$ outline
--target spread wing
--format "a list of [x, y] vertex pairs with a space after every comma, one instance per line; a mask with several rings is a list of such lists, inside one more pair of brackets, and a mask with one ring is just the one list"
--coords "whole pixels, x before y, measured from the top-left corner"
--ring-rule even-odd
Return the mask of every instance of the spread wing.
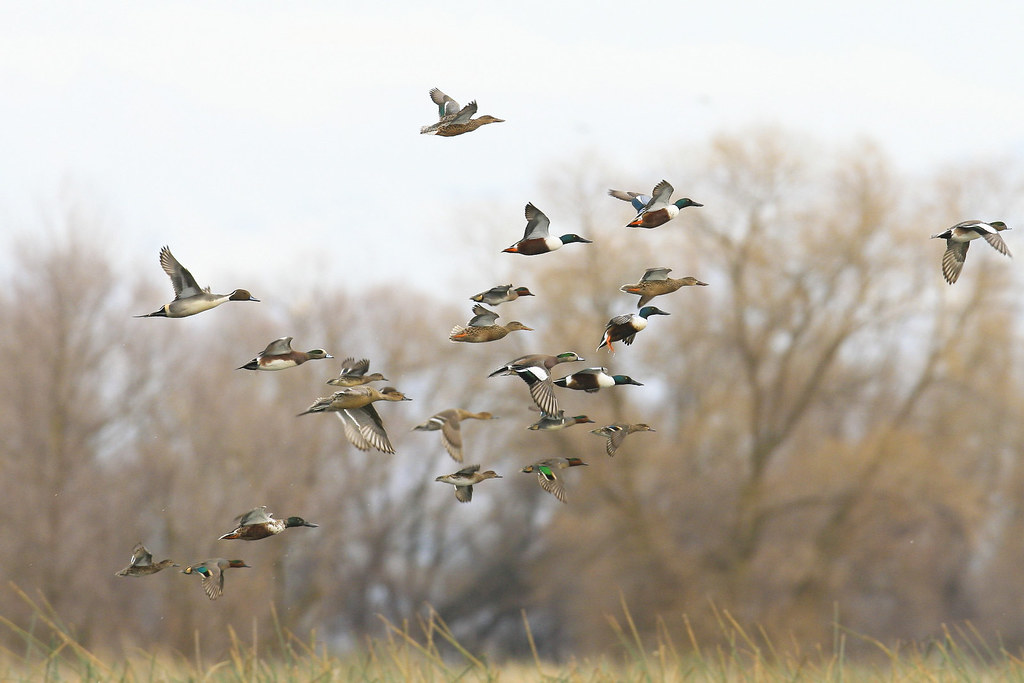
[[567, 503], [567, 498], [565, 490], [561, 480], [556, 477], [554, 470], [547, 466], [543, 466], [537, 467], [537, 473], [538, 481], [542, 489], [551, 494], [563, 503]]
[[442, 120], [444, 124], [464, 124], [469, 121], [478, 109], [477, 101], [472, 101], [460, 110], [452, 117], [450, 121]]
[[654, 267], [646, 270], [640, 282], [655, 281], [663, 281], [667, 279], [668, 274], [673, 269], [665, 267]]
[[[463, 462], [463, 453], [462, 448], [463, 444], [461, 435], [460, 420], [453, 414], [444, 418], [441, 427], [441, 436], [443, 445], [451, 457], [459, 462]], [[479, 469], [479, 464], [473, 468], [466, 468], [466, 473], [469, 474]]]
[[167, 246], [162, 246], [160, 253], [160, 265], [171, 281], [176, 299], [186, 298], [197, 295], [204, 291], [199, 287], [191, 273], [180, 264], [172, 254]]
[[554, 392], [553, 384], [549, 373], [542, 367], [536, 367], [513, 368], [517, 375], [528, 385], [531, 396], [536, 404], [545, 415], [558, 415], [560, 411]]
[[215, 563], [211, 566], [207, 565], [207, 569], [209, 573], [202, 574], [202, 586], [210, 600], [215, 600], [223, 594], [224, 582], [224, 574], [220, 567]]
[[497, 320], [500, 316], [495, 312], [489, 310], [478, 304], [473, 307], [474, 317], [468, 322], [468, 326], [475, 327], [487, 327], [495, 325]]
[[265, 356], [274, 355], [282, 355], [291, 353], [291, 342], [293, 338], [289, 336], [287, 337], [283, 337], [273, 341], [265, 348], [261, 355]]
[[1005, 242], [997, 232], [985, 232], [982, 236], [991, 246], [1001, 253], [1007, 256], [1011, 256], [1010, 252]]
[[272, 520], [272, 513], [267, 512], [267, 506], [260, 506], [249, 511], [235, 518], [239, 526], [243, 526], [268, 522]]
[[942, 271], [945, 279], [950, 285], [956, 282], [962, 270], [970, 243], [968, 242], [955, 242], [951, 240], [947, 240], [947, 247], [942, 259]]
[[395, 453], [394, 449], [389, 440], [381, 418], [371, 403], [360, 408], [342, 411], [347, 419], [343, 418], [346, 435], [353, 444], [361, 450], [367, 450], [371, 447], [385, 453]]
[[631, 320], [631, 314], [621, 314], [623, 315], [616, 316], [611, 319], [606, 326], [606, 331], [611, 328], [626, 324]]
[[369, 450], [372, 446], [362, 435], [359, 431], [359, 425], [349, 411], [340, 411], [335, 414], [342, 423], [346, 438], [358, 449], [362, 451]]
[[525, 216], [528, 222], [524, 234], [524, 239], [543, 238], [548, 236], [550, 223], [548, 217], [531, 203], [528, 203], [525, 208]]
[[134, 547], [132, 556], [129, 563], [129, 567], [153, 565], [151, 553], [147, 550], [143, 544], [139, 543]]
[[623, 191], [611, 189], [607, 192], [611, 196], [621, 200], [630, 202], [634, 209], [639, 212], [643, 210], [650, 201], [651, 197], [645, 194], [629, 191]]
[[439, 119], [443, 119], [445, 116], [457, 113], [460, 108], [459, 103], [444, 93], [439, 89], [435, 87], [430, 90], [430, 95], [431, 99], [439, 108]]
[[645, 207], [646, 211], [652, 211], [663, 208], [669, 204], [674, 188], [666, 181], [662, 179], [654, 188], [652, 192], [652, 198]]
[[347, 357], [343, 362], [340, 374], [342, 376], [356, 376], [361, 377], [369, 370], [369, 360], [365, 358], [358, 361], [351, 357]]

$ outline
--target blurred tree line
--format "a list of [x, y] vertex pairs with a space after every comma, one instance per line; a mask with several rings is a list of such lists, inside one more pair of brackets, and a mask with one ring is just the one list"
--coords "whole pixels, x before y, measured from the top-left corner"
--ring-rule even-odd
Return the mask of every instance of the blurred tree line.
[[[1024, 551], [1021, 356], [1013, 263], [976, 246], [956, 287], [945, 285], [938, 267], [943, 247], [927, 236], [965, 218], [1020, 221], [1022, 175], [996, 167], [957, 168], [926, 179], [901, 177], [881, 152], [865, 142], [840, 153], [774, 129], [715, 138], [705, 148], [679, 150], [625, 185], [600, 159], [585, 157], [552, 171], [535, 203], [551, 218], [555, 233], [578, 232], [595, 243], [529, 259], [497, 253], [523, 229], [517, 214], [463, 228], [476, 234], [466, 253], [429, 257], [441, 285], [431, 294], [386, 281], [363, 288], [278, 293], [249, 277], [244, 284], [266, 303], [232, 305], [182, 321], [132, 319], [169, 298], [153, 249], [134, 273], [115, 272], [103, 223], [71, 202], [43, 230], [12, 240], [0, 298], [0, 460], [2, 616], [30, 629], [33, 615], [10, 592], [8, 582], [46, 599], [86, 646], [196, 649], [219, 654], [230, 626], [240, 633], [283, 626], [344, 648], [383, 631], [379, 615], [397, 623], [434, 608], [467, 646], [508, 657], [526, 653], [522, 609], [545, 656], [608, 650], [616, 641], [605, 620], [625, 603], [642, 632], [682, 632], [684, 615], [702, 643], [717, 638], [716, 609], [802, 643], [828, 642], [836, 614], [843, 625], [884, 641], [937, 635], [942, 623], [968, 619], [1012, 648], [1024, 645], [1024, 577], [1017, 568]], [[603, 365], [645, 383], [591, 394], [558, 391], [567, 414], [589, 414], [597, 423], [648, 422], [658, 432], [631, 436], [613, 459], [586, 427], [532, 433], [527, 387], [517, 379], [486, 374], [519, 354], [569, 351], [588, 359], [568, 369]], [[358, 452], [332, 416], [294, 417], [319, 395], [345, 356], [366, 357], [414, 402], [379, 407], [398, 453]], [[653, 320], [631, 348], [594, 352], [607, 319], [635, 309], [636, 298], [617, 291], [655, 265], [711, 283], [654, 300], [673, 315]], [[472, 504], [460, 505], [433, 477], [457, 470], [434, 434], [409, 429], [449, 406], [495, 412], [501, 420], [464, 425], [467, 459], [504, 476], [479, 486]], [[240, 557], [253, 567], [229, 572], [224, 598], [210, 603], [194, 579], [172, 570], [139, 579], [114, 578], [137, 541], [182, 564], [211, 557]], [[536, 329], [483, 345], [451, 344], [447, 330], [469, 318], [469, 295], [510, 281], [538, 295], [498, 307], [503, 323], [515, 318]], [[655, 230], [625, 230], [631, 209], [603, 194], [609, 186], [646, 192], [661, 176], [704, 205]], [[258, 505], [321, 524], [255, 543], [217, 541], [236, 515]], [[271, 339], [294, 335], [296, 348], [324, 347], [337, 358], [277, 373], [235, 371]], [[570, 504], [560, 505], [518, 468], [553, 455], [583, 457], [591, 466], [565, 472]], [[167, 240], [182, 262], [201, 247]]]

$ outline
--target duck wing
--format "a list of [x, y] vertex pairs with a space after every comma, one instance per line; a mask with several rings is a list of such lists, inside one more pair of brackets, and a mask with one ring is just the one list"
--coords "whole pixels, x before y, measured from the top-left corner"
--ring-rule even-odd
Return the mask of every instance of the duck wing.
[[610, 457], [614, 455], [619, 446], [623, 443], [628, 433], [626, 429], [619, 425], [612, 425], [606, 429], [610, 430], [606, 434], [607, 439], [606, 448], [606, 452]]
[[[442, 442], [446, 450], [453, 459], [461, 463], [463, 460], [462, 441], [460, 423], [456, 416], [452, 415], [446, 417], [441, 424], [441, 436]], [[479, 468], [479, 464], [473, 468], [467, 468], [469, 474]]]
[[439, 119], [443, 119], [445, 116], [455, 114], [461, 109], [459, 103], [436, 87], [431, 89], [429, 93], [431, 99], [439, 108]]
[[646, 211], [651, 211], [666, 207], [670, 202], [674, 189], [666, 180], [661, 180], [654, 188], [652, 192], [652, 198], [645, 207]]
[[142, 566], [148, 566], [153, 564], [152, 559], [152, 555], [143, 544], [139, 543], [134, 547], [132, 556], [129, 563], [129, 567]]
[[235, 520], [240, 527], [254, 524], [258, 524], [268, 522], [272, 520], [272, 513], [267, 512], [267, 506], [259, 506], [235, 518]]
[[284, 355], [292, 352], [291, 343], [293, 337], [289, 336], [280, 338], [271, 342], [260, 355], [264, 356], [277, 355]]
[[997, 232], [985, 232], [982, 236], [990, 245], [1002, 254], [1012, 258], [1012, 256], [1005, 242]]
[[443, 125], [448, 125], [450, 124], [459, 125], [467, 123], [478, 110], [477, 101], [472, 101], [460, 110], [452, 117], [450, 121], [444, 121]]
[[224, 574], [218, 563], [211, 565], [206, 565], [206, 569], [208, 570], [209, 574], [202, 574], [202, 586], [210, 600], [215, 600], [223, 594], [224, 584]]
[[350, 413], [355, 411], [344, 410], [336, 413], [335, 414], [342, 423], [347, 440], [360, 451], [368, 451], [373, 445], [363, 437], [359, 430], [359, 424]]
[[630, 202], [634, 209], [639, 212], [643, 210], [650, 201], [651, 197], [645, 194], [629, 191], [623, 191], [611, 189], [607, 192], [611, 196], [621, 200]]
[[947, 248], [942, 257], [942, 272], [947, 283], [952, 284], [956, 282], [962, 270], [970, 243], [968, 242], [955, 242], [952, 240], [947, 240]]
[[656, 281], [663, 281], [668, 279], [668, 274], [673, 269], [666, 267], [655, 267], [647, 269], [641, 279], [641, 282]]
[[537, 473], [538, 481], [542, 489], [549, 493], [563, 503], [567, 503], [567, 496], [563, 485], [560, 479], [558, 479], [551, 467], [546, 465], [542, 465], [537, 468]]
[[549, 374], [543, 367], [529, 366], [531, 367], [514, 368], [515, 373], [527, 384], [532, 398], [543, 414], [552, 415], [557, 415], [561, 412], [554, 392], [553, 383]]
[[160, 263], [163, 270], [170, 278], [175, 295], [175, 299], [189, 298], [203, 292], [190, 272], [180, 264], [172, 254], [167, 246], [162, 246], [160, 253]]
[[341, 370], [339, 374], [344, 377], [361, 377], [369, 370], [369, 360], [365, 358], [358, 361], [351, 357], [347, 357], [343, 362]]
[[[369, 446], [385, 453], [395, 453], [394, 449], [389, 439], [379, 414], [371, 403], [358, 409], [350, 409], [343, 411], [354, 424], [361, 440], [359, 444], [350, 437], [350, 441], [361, 450], [367, 450]], [[360, 449], [360, 443], [369, 445]], [[348, 435], [348, 427], [345, 431]]]
[[538, 209], [532, 203], [528, 203], [525, 208], [525, 216], [528, 222], [525, 230], [523, 239], [544, 238], [549, 236], [549, 231], [550, 221], [546, 215]]
[[468, 322], [468, 326], [473, 327], [487, 327], [495, 325], [497, 320], [500, 316], [495, 312], [491, 311], [476, 303], [473, 308], [474, 317]]

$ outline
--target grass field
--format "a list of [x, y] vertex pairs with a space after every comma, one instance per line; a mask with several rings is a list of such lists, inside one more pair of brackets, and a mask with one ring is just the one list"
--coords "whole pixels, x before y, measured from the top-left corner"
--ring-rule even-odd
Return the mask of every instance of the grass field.
[[[105, 658], [85, 648], [71, 637], [69, 627], [43, 606], [15, 587], [14, 591], [36, 609], [32, 625], [28, 630], [0, 615], [0, 624], [21, 647], [0, 649], [0, 681], [122, 681], [126, 682], [215, 681], [382, 681], [555, 681], [578, 682], [651, 681], [895, 681], [1024, 681], [1024, 659], [985, 642], [974, 629], [945, 630], [942, 638], [897, 649], [836, 627], [832, 647], [805, 651], [782, 648], [772, 643], [763, 632], [751, 633], [740, 627], [726, 612], [719, 615], [724, 645], [702, 648], [691, 631], [684, 642], [675, 642], [664, 629], [649, 643], [640, 638], [624, 605], [622, 618], [609, 617], [608, 624], [620, 642], [617, 650], [598, 657], [576, 659], [557, 665], [541, 661], [535, 651], [532, 660], [493, 663], [463, 648], [437, 614], [411, 625], [386, 623], [387, 636], [367, 642], [359, 652], [335, 656], [313, 634], [303, 639], [279, 628], [262, 642], [253, 633], [250, 641], [232, 631], [229, 655], [221, 661], [207, 661], [201, 651], [199, 632], [194, 653], [137, 653], [121, 658]], [[846, 645], [852, 638], [870, 644], [873, 655], [853, 660], [846, 655]], [[524, 631], [533, 646], [528, 622], [524, 614]]]

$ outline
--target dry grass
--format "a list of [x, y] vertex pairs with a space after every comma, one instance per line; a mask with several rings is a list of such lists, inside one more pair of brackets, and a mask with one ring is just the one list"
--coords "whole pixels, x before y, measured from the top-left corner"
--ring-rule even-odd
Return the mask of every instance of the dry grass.
[[[537, 653], [525, 614], [522, 622], [533, 653], [532, 661], [507, 662], [496, 666], [462, 647], [444, 621], [434, 612], [414, 624], [385, 622], [386, 636], [368, 641], [361, 651], [341, 656], [332, 655], [313, 633], [305, 640], [279, 628], [262, 646], [255, 632], [247, 643], [232, 630], [228, 658], [215, 662], [204, 661], [197, 632], [192, 655], [138, 653], [117, 660], [105, 659], [75, 642], [70, 629], [43, 600], [34, 600], [15, 586], [13, 592], [34, 608], [32, 623], [25, 628], [0, 615], [0, 624], [21, 642], [20, 650], [0, 648], [0, 681], [122, 681], [127, 683], [185, 681], [301, 681], [425, 681], [563, 681], [572, 683], [634, 681], [832, 681], [842, 683], [877, 681], [1024, 681], [1024, 660], [998, 647], [992, 647], [973, 629], [944, 630], [943, 638], [898, 649], [836, 626], [831, 651], [777, 648], [763, 631], [752, 633], [744, 629], [725, 611], [718, 614], [724, 645], [704, 649], [690, 629], [685, 643], [676, 643], [663, 625], [652, 643], [643, 641], [624, 603], [621, 616], [607, 619], [621, 646], [619, 653], [557, 665], [543, 662]], [[846, 655], [846, 644], [851, 638], [870, 644], [877, 656], [852, 662]], [[260, 653], [272, 647], [273, 657]]]

